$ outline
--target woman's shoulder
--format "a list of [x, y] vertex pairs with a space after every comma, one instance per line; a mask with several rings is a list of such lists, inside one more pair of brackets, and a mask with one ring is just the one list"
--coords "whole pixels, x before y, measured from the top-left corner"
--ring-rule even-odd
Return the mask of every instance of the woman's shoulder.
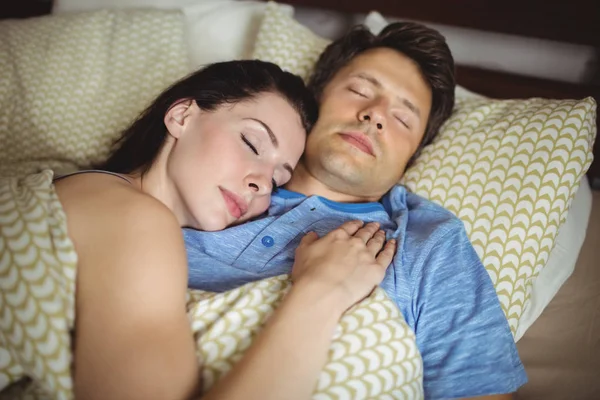
[[[97, 282], [100, 278], [111, 283], [111, 287], [116, 288], [123, 283], [127, 287], [139, 285], [146, 290], [151, 286], [159, 284], [185, 288], [187, 277], [185, 250], [182, 231], [176, 218], [169, 208], [157, 199], [143, 192], [123, 179], [113, 176], [98, 174], [85, 174], [68, 178], [63, 181], [56, 182], [57, 192], [66, 214], [68, 235], [74, 243], [78, 258], [78, 273], [81, 277], [80, 281]], [[140, 275], [146, 278], [140, 280]]]
[[106, 174], [92, 173], [72, 176], [56, 182], [55, 186], [57, 194], [67, 218], [68, 228], [71, 238], [85, 240], [113, 234], [117, 234], [122, 239], [127, 239], [128, 234], [135, 235], [141, 228], [155, 230], [157, 235], [167, 234], [180, 229], [175, 216], [167, 206], [152, 196], [143, 192], [134, 185], [119, 177]]

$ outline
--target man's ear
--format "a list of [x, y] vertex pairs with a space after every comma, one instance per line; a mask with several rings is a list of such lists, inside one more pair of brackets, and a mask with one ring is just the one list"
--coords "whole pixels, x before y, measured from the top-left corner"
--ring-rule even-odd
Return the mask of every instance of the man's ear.
[[169, 134], [176, 139], [179, 139], [184, 130], [185, 125], [186, 121], [190, 114], [191, 108], [193, 107], [194, 101], [190, 99], [191, 100], [182, 100], [172, 105], [165, 115], [164, 119], [164, 123], [166, 127]]

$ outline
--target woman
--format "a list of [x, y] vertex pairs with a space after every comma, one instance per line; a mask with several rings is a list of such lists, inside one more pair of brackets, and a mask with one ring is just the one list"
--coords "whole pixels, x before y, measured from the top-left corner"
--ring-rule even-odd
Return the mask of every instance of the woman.
[[[75, 342], [75, 397], [87, 399], [188, 399], [199, 393], [200, 370], [185, 308], [187, 269], [181, 226], [212, 231], [253, 218], [268, 209], [271, 191], [287, 182], [304, 149], [305, 136], [316, 119], [317, 107], [301, 80], [272, 64], [258, 61], [237, 61], [211, 65], [168, 88], [125, 132], [114, 153], [100, 169], [111, 173], [79, 173], [56, 181], [56, 189], [68, 220], [68, 230], [78, 255]], [[293, 275], [295, 285], [240, 363], [205, 398], [277, 398], [310, 395], [338, 319], [345, 310], [370, 292], [382, 278], [393, 252], [391, 245], [382, 250], [384, 239], [375, 226], [361, 227], [359, 223], [350, 223], [321, 239], [307, 234], [299, 248]], [[276, 386], [264, 385], [266, 379], [277, 382]]]

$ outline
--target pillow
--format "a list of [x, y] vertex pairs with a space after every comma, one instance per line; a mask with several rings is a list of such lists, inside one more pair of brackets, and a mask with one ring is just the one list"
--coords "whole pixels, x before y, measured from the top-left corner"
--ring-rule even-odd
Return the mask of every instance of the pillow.
[[[185, 17], [186, 31], [186, 39], [188, 44], [191, 68], [196, 69], [207, 64], [216, 62], [250, 58], [256, 38], [267, 4], [261, 1], [250, 1], [219, 0], [210, 2], [205, 1], [182, 8]], [[282, 6], [280, 10], [283, 14], [292, 15], [293, 11], [292, 6]]]
[[114, 139], [163, 89], [188, 72], [181, 12], [160, 10], [105, 10], [93, 12], [54, 15], [22, 20], [6, 20], [0, 22], [0, 144], [0, 176], [34, 172], [42, 168], [55, 168], [61, 173], [99, 161], [105, 158]]
[[[262, 1], [210, 0], [125, 0], [60, 0], [54, 3], [53, 13], [57, 14], [69, 12], [95, 11], [106, 9], [130, 9], [149, 8], [178, 10], [183, 13], [185, 25], [185, 36], [189, 54], [190, 68], [194, 70], [211, 63], [230, 60], [247, 58], [251, 56], [258, 29], [265, 11], [266, 3]], [[281, 12], [291, 15], [294, 11], [291, 6], [281, 5]]]
[[524, 309], [527, 305], [535, 279], [547, 262], [560, 226], [564, 222], [572, 199], [582, 178], [591, 164], [593, 141], [596, 133], [595, 118], [596, 104], [592, 97], [581, 100], [556, 100], [535, 98], [526, 100], [470, 100], [459, 103], [450, 119], [445, 123], [436, 139], [406, 172], [402, 181], [410, 190], [443, 206], [455, 214], [463, 221], [472, 243], [493, 281], [502, 306], [514, 335]]
[[[493, 281], [504, 312], [514, 335], [527, 303], [536, 277], [545, 265], [556, 238], [559, 226], [565, 219], [571, 201], [581, 179], [591, 164], [593, 141], [596, 133], [595, 120], [596, 105], [593, 99], [573, 100], [530, 99], [526, 100], [493, 100], [462, 90], [452, 116], [443, 126], [437, 138], [406, 172], [401, 182], [410, 190], [447, 208], [463, 221], [471, 241]], [[278, 12], [276, 4], [269, 4], [258, 34], [255, 57], [275, 62], [306, 79], [325, 43], [293, 19]], [[290, 35], [295, 42], [288, 42]]]
[[259, 29], [252, 58], [270, 61], [279, 65], [282, 69], [298, 75], [307, 81], [310, 76], [313, 67], [322, 51], [331, 42], [316, 35], [310, 30], [293, 19], [293, 16], [278, 4], [274, 2], [268, 2], [263, 19]]
[[592, 210], [593, 196], [587, 177], [583, 177], [572, 201], [567, 216], [560, 228], [553, 248], [546, 264], [535, 279], [527, 306], [523, 311], [515, 337], [516, 341], [520, 340], [526, 332], [539, 317], [573, 273], [586, 238], [587, 230]]

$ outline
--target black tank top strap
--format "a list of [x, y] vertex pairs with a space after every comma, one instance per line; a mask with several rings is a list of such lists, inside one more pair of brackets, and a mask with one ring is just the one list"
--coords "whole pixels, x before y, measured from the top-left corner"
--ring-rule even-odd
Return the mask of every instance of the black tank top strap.
[[102, 170], [83, 170], [79, 171], [64, 175], [57, 177], [55, 177], [53, 181], [57, 181], [64, 178], [76, 175], [88, 173], [102, 173], [110, 175], [115, 176], [124, 180], [131, 184], [133, 184], [129, 178], [123, 175], [114, 172]]

